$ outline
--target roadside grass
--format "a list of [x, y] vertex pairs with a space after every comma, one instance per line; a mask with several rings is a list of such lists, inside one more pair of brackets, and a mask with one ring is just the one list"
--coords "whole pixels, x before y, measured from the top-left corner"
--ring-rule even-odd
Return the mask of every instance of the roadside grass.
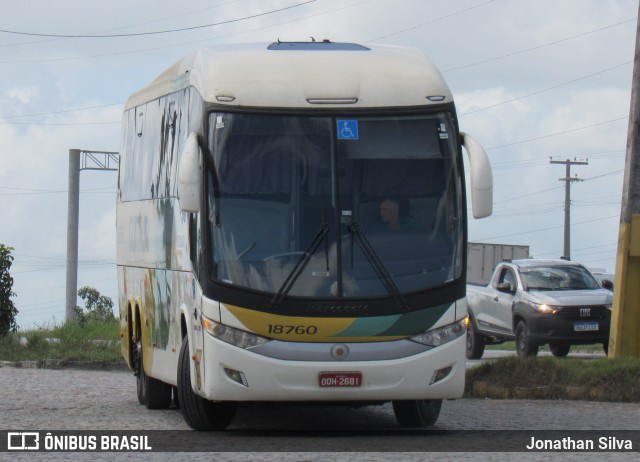
[[[597, 344], [579, 345], [572, 345], [570, 351], [574, 353], [604, 353], [603, 345], [598, 343]], [[494, 350], [515, 351], [515, 341], [509, 341], [504, 343], [495, 345], [488, 345], [484, 348], [487, 350]], [[539, 348], [539, 352], [550, 352], [549, 345], [544, 345]]]
[[120, 350], [120, 331], [118, 322], [95, 322], [91, 321], [82, 326], [77, 323], [69, 323], [16, 332], [0, 339], [0, 361], [36, 361], [48, 359], [75, 361], [89, 360], [94, 361], [119, 362], [123, 360]]
[[587, 360], [576, 358], [534, 357], [520, 359], [516, 357], [505, 357], [489, 361], [467, 370], [465, 395], [469, 397], [482, 398], [513, 399], [511, 398], [587, 400], [623, 402], [640, 402], [640, 359], [601, 359]]

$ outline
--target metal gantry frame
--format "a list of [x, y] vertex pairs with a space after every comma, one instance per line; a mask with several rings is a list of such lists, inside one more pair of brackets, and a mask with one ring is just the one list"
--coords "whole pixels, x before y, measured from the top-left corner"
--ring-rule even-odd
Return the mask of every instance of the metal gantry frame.
[[79, 207], [79, 200], [80, 170], [118, 171], [119, 163], [119, 152], [95, 151], [76, 149], [69, 149], [68, 202], [67, 241], [66, 280], [66, 295], [65, 322], [73, 320], [77, 297], [78, 253]]

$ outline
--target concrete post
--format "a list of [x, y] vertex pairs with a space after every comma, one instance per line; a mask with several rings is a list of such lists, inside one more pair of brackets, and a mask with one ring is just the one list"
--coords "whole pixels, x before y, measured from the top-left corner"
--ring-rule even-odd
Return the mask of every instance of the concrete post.
[[79, 207], [80, 160], [80, 150], [76, 149], [69, 149], [68, 197], [67, 241], [66, 284], [66, 297], [65, 322], [73, 321], [74, 316], [74, 310], [77, 300], [78, 249]]
[[615, 358], [624, 357], [640, 358], [640, 283], [640, 213], [640, 57], [640, 20], [637, 27], [631, 99], [627, 141], [624, 181], [615, 275], [614, 296], [609, 347], [609, 357]]

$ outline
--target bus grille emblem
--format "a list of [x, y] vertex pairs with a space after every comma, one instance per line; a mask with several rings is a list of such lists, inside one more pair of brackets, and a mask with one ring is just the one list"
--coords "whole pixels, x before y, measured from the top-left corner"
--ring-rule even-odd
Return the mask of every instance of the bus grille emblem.
[[345, 360], [349, 354], [349, 349], [347, 345], [341, 344], [335, 344], [331, 349], [331, 354], [334, 360]]

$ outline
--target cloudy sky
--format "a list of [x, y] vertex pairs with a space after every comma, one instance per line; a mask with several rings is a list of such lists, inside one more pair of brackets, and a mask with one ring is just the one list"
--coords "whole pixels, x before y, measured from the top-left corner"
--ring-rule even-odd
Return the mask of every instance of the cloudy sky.
[[[129, 94], [148, 83], [164, 69], [198, 47], [231, 43], [318, 39], [413, 46], [423, 51], [442, 71], [455, 97], [462, 129], [474, 135], [486, 148], [494, 169], [494, 216], [469, 223], [471, 241], [529, 245], [534, 257], [559, 257], [563, 251], [564, 167], [549, 160], [588, 159], [588, 165], [572, 167], [572, 175], [584, 181], [572, 182], [572, 258], [592, 267], [614, 271], [636, 31], [638, 0], [184, 0], [177, 2], [162, 0], [0, 0], [0, 190], [0, 243], [14, 247], [13, 275], [19, 326], [26, 328], [64, 321], [68, 153], [71, 148], [99, 151], [119, 151], [122, 106]], [[117, 301], [115, 258], [115, 172], [82, 171], [81, 182], [78, 286], [90, 285]]]

